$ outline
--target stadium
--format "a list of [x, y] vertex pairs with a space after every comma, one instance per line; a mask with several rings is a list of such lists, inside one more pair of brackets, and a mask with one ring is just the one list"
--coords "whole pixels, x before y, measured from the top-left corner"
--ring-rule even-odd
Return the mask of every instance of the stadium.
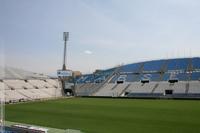
[[126, 0], [124, 1], [116, 0], [30, 0], [0, 0], [0, 16], [1, 16], [0, 27], [0, 133], [200, 133], [200, 42], [199, 38], [200, 30], [200, 1], [194, 0], [169, 0], [165, 1], [153, 0]]
[[[34, 73], [18, 69], [10, 68], [4, 68], [5, 73], [1, 77], [0, 87], [2, 92], [4, 87], [6, 89], [0, 94], [5, 94], [6, 111], [5, 120], [8, 121], [36, 125], [61, 129], [79, 129], [75, 132], [81, 131], [90, 133], [99, 132], [132, 132], [133, 129], [136, 132], [157, 132], [161, 130], [165, 130], [162, 132], [199, 132], [200, 130], [198, 121], [196, 121], [199, 115], [199, 101], [193, 101], [200, 98], [200, 58], [198, 57], [191, 58], [169, 59], [140, 62], [116, 67], [105, 70], [98, 70], [93, 73], [75, 77], [74, 87], [72, 88], [70, 80], [66, 80], [64, 88], [62, 86], [60, 79], [51, 77], [41, 74]], [[179, 119], [178, 120], [179, 113], [180, 113], [189, 117], [184, 118], [186, 126], [183, 128]], [[146, 127], [146, 129], [141, 128], [149, 119], [153, 122], [150, 127]], [[69, 95], [67, 90], [74, 89], [75, 95]], [[195, 112], [192, 116], [188, 114], [190, 111]], [[151, 99], [169, 99], [167, 100], [149, 100]], [[100, 129], [107, 126], [108, 130]], [[125, 122], [125, 120], [130, 121], [130, 125]], [[138, 123], [132, 126], [131, 122]], [[131, 109], [135, 114], [130, 113]], [[180, 99], [178, 100], [168, 100], [170, 99]], [[120, 110], [115, 113], [115, 109]], [[105, 110], [105, 114], [100, 112]], [[170, 114], [172, 109], [174, 114]], [[169, 122], [169, 120], [177, 120], [175, 121]], [[105, 121], [108, 125], [103, 125]], [[160, 121], [163, 123], [155, 124]], [[98, 123], [100, 125], [95, 125], [94, 123]], [[192, 101], [184, 101], [189, 99]], [[156, 112], [161, 110], [164, 112]], [[52, 118], [52, 120], [48, 120], [48, 118]], [[183, 111], [188, 109], [188, 112]], [[142, 119], [143, 114], [145, 118]], [[115, 121], [122, 121], [118, 123]], [[164, 115], [161, 113], [167, 113]], [[191, 118], [193, 122], [191, 124]], [[169, 117], [169, 119], [164, 117]]]
[[[188, 98], [196, 99], [200, 98], [200, 58], [196, 57], [194, 58], [187, 58], [173, 59], [157, 60], [135, 63], [116, 67], [105, 70], [98, 70], [91, 74], [87, 74], [80, 76], [75, 77], [75, 86], [73, 87], [75, 90], [75, 95], [80, 97], [84, 96], [89, 97], [112, 97], [143, 98], [181, 98], [190, 99]], [[5, 103], [13, 103], [23, 101], [27, 101], [44, 99], [60, 97], [67, 96], [65, 89], [70, 89], [71, 86], [67, 85], [62, 90], [62, 85], [59, 81], [59, 79], [53, 78], [40, 74], [38, 74], [12, 68], [5, 68], [5, 75], [1, 77], [1, 88], [5, 87]], [[72, 83], [67, 80], [65, 84], [69, 84]]]

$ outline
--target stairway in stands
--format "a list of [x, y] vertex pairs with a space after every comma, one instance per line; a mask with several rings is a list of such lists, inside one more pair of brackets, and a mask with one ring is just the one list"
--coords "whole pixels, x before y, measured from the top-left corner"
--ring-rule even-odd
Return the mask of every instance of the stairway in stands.
[[92, 96], [102, 88], [105, 84], [111, 82], [109, 81], [113, 79], [112, 78], [116, 75], [114, 74], [118, 73], [121, 68], [120, 66], [116, 68], [112, 73], [112, 74], [109, 75], [106, 79], [106, 80], [101, 83], [97, 84], [99, 85], [94, 86], [93, 91], [91, 94]]
[[189, 83], [186, 83], [186, 84], [185, 88], [186, 86], [185, 94], [188, 94], [190, 85]]
[[156, 84], [155, 85], [153, 88], [151, 93], [153, 94], [155, 90], [159, 85], [158, 83]]
[[123, 90], [120, 94], [119, 96], [123, 96], [121, 95], [124, 94], [127, 89], [132, 85], [130, 84], [128, 84]]
[[119, 84], [115, 84], [111, 89], [112, 90], [114, 90], [118, 85]]

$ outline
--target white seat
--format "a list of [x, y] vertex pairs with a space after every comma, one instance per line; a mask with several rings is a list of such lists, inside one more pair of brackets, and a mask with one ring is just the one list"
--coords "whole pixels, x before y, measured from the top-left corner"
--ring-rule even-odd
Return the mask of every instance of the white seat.
[[189, 84], [189, 89], [188, 93], [191, 94], [200, 94], [200, 82], [198, 81], [191, 81]]
[[9, 87], [15, 89], [19, 89], [28, 88], [30, 89], [35, 88], [30, 84], [28, 83], [23, 80], [4, 80], [4, 83]]
[[28, 80], [28, 82], [34, 86], [36, 86], [38, 88], [44, 88], [48, 87], [49, 88], [54, 86], [50, 84], [49, 83], [44, 81], [45, 80]]
[[152, 82], [143, 84], [140, 82], [134, 82], [136, 83], [132, 83], [128, 89], [129, 92], [134, 93], [151, 93], [154, 87], [157, 83], [156, 82]]

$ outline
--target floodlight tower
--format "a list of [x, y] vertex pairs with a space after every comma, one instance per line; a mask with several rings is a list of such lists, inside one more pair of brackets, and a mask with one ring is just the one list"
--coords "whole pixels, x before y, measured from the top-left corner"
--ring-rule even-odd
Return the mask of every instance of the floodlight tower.
[[69, 38], [69, 32], [63, 32], [64, 48], [63, 60], [63, 64], [62, 69], [57, 71], [57, 75], [59, 80], [60, 81], [62, 86], [63, 94], [68, 96], [69, 95], [74, 95], [75, 93], [74, 94], [75, 90], [74, 92], [75, 84], [73, 75], [73, 71], [66, 68], [67, 51], [67, 42]]
[[63, 68], [61, 69], [66, 70], [66, 61], [67, 47], [67, 43], [69, 36], [69, 32], [63, 32], [64, 48], [64, 52], [63, 63]]

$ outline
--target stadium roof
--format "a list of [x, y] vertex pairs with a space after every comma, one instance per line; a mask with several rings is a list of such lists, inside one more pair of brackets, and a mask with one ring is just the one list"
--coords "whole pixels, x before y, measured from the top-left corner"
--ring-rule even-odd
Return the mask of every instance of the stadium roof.
[[23, 70], [21, 69], [9, 67], [0, 67], [0, 79], [44, 79], [49, 77], [46, 75], [32, 72]]

